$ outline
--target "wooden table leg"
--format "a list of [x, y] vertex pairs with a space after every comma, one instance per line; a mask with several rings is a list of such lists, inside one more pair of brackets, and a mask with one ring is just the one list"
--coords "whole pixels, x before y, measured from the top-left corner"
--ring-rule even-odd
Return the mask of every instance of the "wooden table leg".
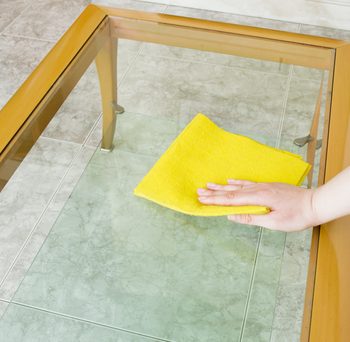
[[116, 126], [117, 114], [120, 114], [124, 112], [123, 108], [117, 104], [117, 49], [118, 41], [114, 36], [112, 38], [111, 29], [108, 30], [109, 36], [107, 42], [97, 55], [95, 61], [99, 78], [101, 96], [102, 100], [103, 116], [103, 125], [102, 136], [101, 149], [105, 151], [111, 151], [113, 148], [113, 140]]

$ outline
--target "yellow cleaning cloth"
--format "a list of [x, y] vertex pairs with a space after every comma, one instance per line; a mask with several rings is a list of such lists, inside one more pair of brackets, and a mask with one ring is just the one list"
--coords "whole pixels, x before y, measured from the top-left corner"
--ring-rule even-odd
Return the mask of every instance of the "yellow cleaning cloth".
[[216, 216], [232, 214], [263, 214], [269, 212], [268, 208], [260, 206], [210, 206], [202, 204], [198, 201], [197, 189], [206, 187], [207, 182], [226, 184], [228, 179], [241, 179], [259, 182], [282, 182], [296, 185], [300, 185], [311, 167], [298, 156], [289, 152], [280, 150], [264, 145], [244, 136], [233, 134], [222, 129], [217, 126], [200, 112], [179, 135], [134, 190], [134, 194], [152, 201], [171, 209], [192, 215], [201, 216]]

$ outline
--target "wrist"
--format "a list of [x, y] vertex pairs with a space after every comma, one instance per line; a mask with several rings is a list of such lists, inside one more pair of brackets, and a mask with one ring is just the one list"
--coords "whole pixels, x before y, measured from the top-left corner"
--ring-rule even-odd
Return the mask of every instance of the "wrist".
[[307, 227], [311, 227], [316, 226], [322, 223], [321, 220], [318, 204], [318, 198], [319, 196], [318, 189], [305, 189], [306, 193], [306, 202], [305, 209], [306, 207], [306, 212], [305, 216], [306, 216]]

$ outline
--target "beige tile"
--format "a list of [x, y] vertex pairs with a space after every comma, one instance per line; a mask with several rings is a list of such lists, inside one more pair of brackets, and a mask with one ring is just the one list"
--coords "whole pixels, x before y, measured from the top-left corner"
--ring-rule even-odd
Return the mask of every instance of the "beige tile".
[[6, 274], [15, 258], [37, 222], [40, 218], [54, 193], [63, 178], [79, 148], [77, 144], [66, 143], [44, 138], [40, 138], [0, 194], [0, 282]]
[[273, 62], [237, 56], [197, 50], [185, 48], [173, 47], [164, 45], [149, 43], [144, 43], [140, 54], [147, 55], [151, 55], [185, 60], [225, 66], [238, 68], [242, 68], [253, 71], [255, 70], [261, 72], [274, 73], [286, 75], [289, 73], [290, 65], [282, 63]]
[[91, 2], [95, 4], [114, 7], [131, 9], [155, 12], [163, 12], [166, 7], [164, 4], [159, 4], [155, 2], [160, 2], [161, 1], [157, 1], [151, 2], [153, 1], [148, 1], [124, 0], [92, 0]]
[[184, 116], [192, 116], [199, 112], [210, 115], [216, 115], [231, 120], [239, 127], [248, 127], [256, 131], [260, 130], [265, 134], [274, 134], [278, 131], [280, 116], [282, 112], [286, 88], [287, 77], [278, 75], [252, 72], [247, 70], [234, 69], [217, 65], [210, 65], [143, 55], [138, 57], [132, 68], [127, 74], [120, 89], [119, 98], [121, 103], [127, 111], [176, 120]]
[[54, 45], [50, 42], [48, 42], [5, 36], [0, 36], [0, 108], [4, 105], [28, 76], [50, 49]]
[[[77, 154], [71, 164], [68, 171], [54, 196], [39, 221], [33, 233], [30, 237], [18, 258], [0, 287], [0, 298], [11, 300], [13, 296], [33, 261], [43, 244], [51, 229], [78, 181], [84, 171], [87, 164], [94, 153], [95, 149], [88, 147], [83, 147]], [[1, 307], [0, 309], [0, 317], [1, 315]]]
[[0, 32], [4, 30], [14, 19], [20, 15], [27, 5], [27, 1], [25, 0], [14, 0], [10, 1], [1, 1], [0, 4]]
[[83, 76], [57, 113], [53, 118], [43, 133], [43, 136], [82, 144], [86, 138], [101, 113], [101, 103], [99, 87], [95, 66], [93, 64]]
[[303, 24], [300, 31], [301, 33], [325, 37], [338, 39], [350, 41], [350, 31], [346, 30], [342, 30], [328, 27], [317, 26], [307, 25]]
[[250, 26], [280, 30], [291, 32], [298, 32], [299, 28], [299, 24], [285, 21], [281, 21], [250, 16], [238, 15], [229, 13], [214, 11], [207, 11], [209, 10], [191, 8], [174, 6], [170, 6], [166, 9], [165, 13], [188, 17], [198, 18], [210, 20]]
[[298, 147], [293, 144], [294, 139], [305, 136], [309, 133], [317, 99], [319, 91], [320, 83], [317, 81], [292, 77], [288, 98], [282, 131], [280, 147], [305, 156], [306, 149], [306, 145], [303, 149]]
[[90, 2], [89, 0], [40, 0], [35, 2], [31, 2], [30, 5], [17, 19], [4, 30], [5, 34], [44, 39], [54, 41], [56, 42], [60, 36], [64, 33], [83, 10]]

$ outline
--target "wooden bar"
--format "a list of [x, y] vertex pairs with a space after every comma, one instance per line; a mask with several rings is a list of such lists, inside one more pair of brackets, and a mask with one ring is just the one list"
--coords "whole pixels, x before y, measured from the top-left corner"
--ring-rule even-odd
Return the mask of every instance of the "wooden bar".
[[[35, 70], [35, 74], [30, 76], [20, 89], [4, 108], [1, 112], [1, 124], [0, 128], [2, 145], [5, 145], [0, 154], [0, 190], [2, 189], [20, 164], [45, 128], [91, 63], [97, 54], [110, 36], [109, 31], [108, 18], [104, 18], [98, 26], [94, 28], [92, 36], [81, 46], [79, 45], [78, 53], [67, 63], [66, 68], [61, 72], [62, 65], [51, 65], [50, 61], [44, 60], [48, 63], [43, 63]], [[52, 64], [66, 53], [59, 48], [53, 49], [50, 53], [56, 57], [52, 59]], [[58, 73], [57, 78], [51, 86], [50, 77], [45, 76], [51, 72], [52, 68], [52, 74]], [[41, 94], [41, 98], [36, 98], [37, 94]]]
[[100, 6], [98, 7], [112, 18], [116, 17], [153, 23], [157, 25], [165, 24], [178, 27], [189, 27], [195, 29], [204, 29], [214, 32], [214, 31], [252, 37], [256, 37], [278, 41], [289, 42], [295, 44], [306, 45], [321, 48], [333, 49], [347, 44], [347, 42], [340, 40], [322, 37], [313, 36], [304, 34], [287, 32], [275, 30], [242, 25], [191, 18], [166, 14], [144, 12], [132, 10], [108, 7], [104, 6]]
[[246, 36], [230, 33], [187, 27], [182, 27], [166, 24], [156, 24], [152, 22], [114, 17], [110, 17], [115, 30], [115, 37], [174, 46], [234, 55], [271, 61], [281, 63], [301, 65], [300, 66], [324, 69], [329, 69], [333, 61], [332, 57], [332, 49], [269, 39]]
[[[321, 226], [318, 250], [314, 295], [311, 322], [310, 342], [327, 342], [331, 341], [344, 342], [349, 341], [350, 333], [350, 250], [350, 215]], [[333, 90], [331, 106], [330, 124], [325, 172], [325, 181], [329, 180], [345, 168], [350, 165], [350, 49], [350, 45], [339, 47], [336, 51], [334, 77]]]

